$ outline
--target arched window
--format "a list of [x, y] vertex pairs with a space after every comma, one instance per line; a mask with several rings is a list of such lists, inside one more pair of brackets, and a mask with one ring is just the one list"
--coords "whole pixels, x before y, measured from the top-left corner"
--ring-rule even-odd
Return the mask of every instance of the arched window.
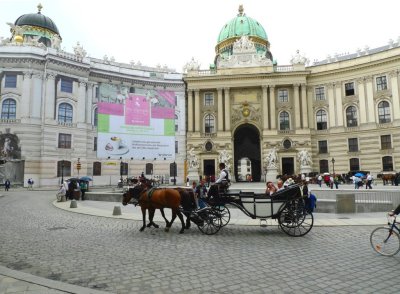
[[393, 160], [392, 156], [385, 156], [383, 157], [382, 158], [382, 167], [383, 171], [393, 171]]
[[379, 123], [388, 123], [391, 121], [390, 112], [390, 107], [388, 102], [387, 101], [383, 101], [378, 104], [378, 109]]
[[145, 174], [148, 175], [152, 175], [153, 173], [153, 164], [151, 163], [146, 163], [145, 170]]
[[101, 176], [101, 162], [93, 162], [93, 176]]
[[61, 122], [68, 123], [72, 123], [73, 113], [72, 107], [70, 104], [66, 103], [62, 103], [59, 105], [58, 114], [58, 121]]
[[70, 177], [71, 175], [71, 161], [61, 160], [57, 162], [57, 177]]
[[319, 161], [320, 173], [330, 172], [329, 171], [329, 169], [328, 160], [321, 160]]
[[326, 111], [324, 110], [318, 110], [316, 114], [317, 128], [317, 130], [323, 130], [327, 129], [327, 118]]
[[6, 119], [16, 119], [16, 101], [13, 99], [8, 98], [10, 99], [5, 99], [2, 104], [1, 118]]
[[208, 113], [205, 117], [205, 133], [214, 133], [215, 125], [215, 120], [213, 115], [209, 114]]
[[179, 128], [178, 124], [179, 120], [178, 119], [178, 115], [175, 115], [175, 132], [178, 132]]
[[359, 159], [357, 158], [350, 158], [349, 163], [350, 167], [350, 171], [359, 171], [360, 169]]
[[97, 127], [98, 125], [98, 108], [95, 108], [93, 116], [93, 125]]
[[358, 125], [357, 116], [357, 110], [355, 106], [351, 106], [346, 109], [346, 115], [347, 127], [355, 127]]
[[290, 125], [289, 116], [288, 112], [284, 111], [282, 112], [281, 112], [279, 116], [280, 126], [280, 130], [290, 130]]

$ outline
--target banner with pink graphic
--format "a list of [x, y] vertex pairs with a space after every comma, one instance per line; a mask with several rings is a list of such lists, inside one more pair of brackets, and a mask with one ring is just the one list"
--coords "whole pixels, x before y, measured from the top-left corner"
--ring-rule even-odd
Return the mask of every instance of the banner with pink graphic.
[[148, 101], [142, 96], [130, 94], [128, 99], [126, 100], [125, 111], [126, 115], [125, 116], [125, 124], [130, 125], [150, 126], [150, 106]]
[[101, 114], [106, 114], [119, 116], [123, 116], [124, 114], [124, 105], [122, 104], [111, 103], [103, 102], [99, 102], [98, 105], [98, 113]]

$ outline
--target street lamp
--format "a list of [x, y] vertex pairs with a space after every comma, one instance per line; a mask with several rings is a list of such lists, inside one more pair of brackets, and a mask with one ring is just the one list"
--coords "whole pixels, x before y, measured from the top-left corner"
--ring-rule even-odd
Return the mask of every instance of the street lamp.
[[121, 159], [120, 164], [120, 182], [122, 187], [123, 183], [122, 185], [123, 182], [123, 177], [122, 179], [123, 169], [123, 164], [122, 157], [120, 157], [120, 161]]
[[334, 163], [335, 165], [335, 160], [333, 157], [331, 161], [332, 162], [333, 168], [333, 174], [335, 174]]
[[174, 174], [173, 175], [174, 177], [173, 182], [174, 180], [174, 185], [176, 185], [176, 163], [174, 160], [174, 163], [173, 168], [174, 166], [173, 170]]
[[64, 160], [62, 160], [61, 163], [61, 184], [63, 184], [64, 180], [63, 176], [65, 175], [63, 173], [64, 169]]

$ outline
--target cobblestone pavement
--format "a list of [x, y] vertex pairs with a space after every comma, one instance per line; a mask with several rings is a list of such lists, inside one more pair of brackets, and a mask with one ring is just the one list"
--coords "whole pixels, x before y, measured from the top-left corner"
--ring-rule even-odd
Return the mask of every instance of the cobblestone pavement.
[[[116, 293], [345, 293], [393, 293], [393, 281], [397, 281], [400, 256], [388, 258], [379, 256], [373, 252], [369, 244], [369, 235], [374, 227], [368, 226], [314, 227], [308, 235], [298, 238], [289, 237], [276, 227], [238, 226], [227, 226], [216, 235], [210, 236], [204, 235], [194, 227], [182, 235], [178, 234], [179, 225], [175, 224], [169, 233], [151, 228], [139, 233], [141, 222], [76, 214], [53, 207], [54, 191], [10, 191], [0, 198], [0, 265], [21, 272], [90, 289]], [[6, 293], [7, 289], [4, 285], [4, 277], [0, 276], [0, 293]], [[47, 293], [37, 290], [25, 293]]]

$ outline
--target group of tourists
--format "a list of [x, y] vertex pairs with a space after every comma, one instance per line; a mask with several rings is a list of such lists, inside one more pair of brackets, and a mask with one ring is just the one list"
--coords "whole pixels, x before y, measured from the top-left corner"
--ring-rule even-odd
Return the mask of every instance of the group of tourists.
[[[83, 180], [79, 181], [75, 180], [71, 180], [69, 181], [65, 181], [61, 184], [57, 194], [65, 197], [66, 200], [70, 200], [74, 199], [77, 200], [81, 199], [83, 202], [85, 199], [85, 193], [88, 189], [88, 182]], [[79, 198], [77, 195], [79, 192]]]

